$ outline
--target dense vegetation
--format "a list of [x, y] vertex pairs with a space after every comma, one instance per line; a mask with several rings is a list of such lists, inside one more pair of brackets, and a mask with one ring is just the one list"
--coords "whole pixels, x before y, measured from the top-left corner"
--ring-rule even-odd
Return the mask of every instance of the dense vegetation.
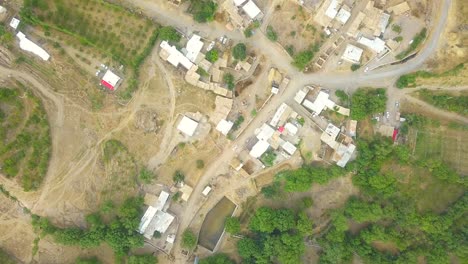
[[39, 187], [47, 172], [51, 151], [50, 130], [46, 112], [39, 98], [35, 96], [18, 82], [18, 88], [0, 88], [0, 167], [3, 174], [10, 178], [17, 177], [21, 179], [22, 186], [25, 191], [35, 190]]
[[159, 36], [161, 40], [165, 40], [172, 43], [177, 43], [181, 40], [181, 36], [176, 30], [176, 29], [170, 26], [165, 26], [159, 29]]
[[293, 55], [293, 60], [292, 64], [297, 68], [302, 71], [307, 67], [314, 57], [315, 53], [319, 51], [320, 47], [320, 45], [316, 43], [317, 44], [312, 45], [309, 49], [298, 52]]
[[396, 83], [396, 86], [401, 89], [403, 88], [410, 87], [416, 87], [417, 84], [416, 81], [417, 78], [421, 78], [425, 79], [430, 78], [440, 78], [445, 77], [454, 76], [460, 73], [464, 68], [464, 64], [463, 63], [458, 65], [451, 69], [441, 73], [436, 73], [425, 71], [419, 71], [407, 74], [400, 76]]
[[125, 200], [124, 202], [115, 212], [106, 214], [106, 219], [110, 218], [110, 222], [104, 222], [100, 213], [95, 213], [91, 214], [86, 217], [87, 229], [82, 229], [74, 227], [62, 228], [55, 226], [46, 218], [36, 215], [32, 215], [32, 224], [36, 232], [43, 236], [48, 235], [52, 236], [57, 243], [70, 246], [79, 246], [82, 248], [93, 248], [97, 247], [104, 242], [108, 244], [113, 250], [117, 257], [124, 257], [131, 249], [142, 247], [144, 241], [143, 236], [136, 232], [140, 221], [143, 197], [133, 197]]
[[233, 90], [235, 88], [234, 77], [233, 75], [229, 73], [225, 73], [223, 76], [223, 80], [229, 90]]
[[243, 43], [238, 43], [233, 47], [232, 54], [235, 59], [238, 60], [242, 61], [246, 59], [247, 57], [247, 48], [245, 44]]
[[247, 236], [240, 240], [237, 245], [239, 255], [243, 258], [243, 263], [300, 263], [300, 259], [305, 249], [304, 242], [304, 238], [312, 234], [312, 223], [304, 211], [297, 213], [289, 209], [274, 209], [267, 207], [262, 207], [256, 210], [255, 214], [250, 220], [249, 226], [250, 232]]
[[360, 88], [352, 95], [351, 100], [351, 118], [357, 120], [362, 120], [371, 115], [384, 112], [386, 108], [386, 104], [387, 98], [385, 89], [381, 88], [375, 89]]
[[424, 28], [417, 34], [414, 37], [411, 44], [410, 45], [406, 50], [396, 55], [396, 58], [401, 60], [402, 59], [403, 59], [409, 55], [417, 49], [422, 42], [426, 39], [427, 34], [427, 30], [428, 29]]
[[229, 256], [223, 253], [218, 253], [200, 260], [200, 264], [235, 264], [235, 263], [231, 258], [230, 260]]
[[191, 5], [189, 9], [190, 13], [193, 14], [194, 20], [200, 23], [204, 23], [209, 22], [214, 20], [214, 16], [216, 12], [217, 6], [217, 4], [211, 0], [190, 0], [191, 4]]
[[0, 263], [5, 264], [15, 264], [18, 263], [5, 252], [0, 248]]
[[[139, 70], [144, 60], [150, 53], [158, 37], [158, 28], [151, 20], [136, 16], [120, 6], [103, 1], [95, 0], [74, 1], [52, 0], [24, 0], [23, 8], [20, 13], [22, 20], [28, 24], [40, 26], [45, 29], [46, 35], [50, 35], [50, 30], [55, 30], [73, 38], [82, 46], [89, 46], [97, 49], [100, 53], [109, 57], [116, 62], [132, 69], [132, 75], [128, 79], [128, 88], [119, 90], [119, 96], [126, 100], [130, 99], [133, 93], [138, 87], [138, 80]], [[125, 21], [124, 23], [118, 21]]]
[[181, 242], [182, 247], [188, 249], [188, 250], [192, 250], [196, 247], [198, 239], [197, 237], [192, 230], [188, 229], [187, 229], [183, 232], [182, 237], [182, 244]]
[[272, 26], [268, 26], [266, 30], [266, 35], [269, 40], [273, 41], [277, 41], [278, 37], [277, 33], [273, 28]]
[[214, 48], [212, 49], [206, 53], [205, 57], [208, 61], [213, 63], [217, 61], [219, 57], [219, 51], [216, 49]]
[[419, 90], [419, 98], [439, 108], [450, 111], [458, 113], [464, 115], [468, 115], [468, 95], [464, 95], [456, 96], [445, 92], [441, 93], [436, 92], [425, 89]]

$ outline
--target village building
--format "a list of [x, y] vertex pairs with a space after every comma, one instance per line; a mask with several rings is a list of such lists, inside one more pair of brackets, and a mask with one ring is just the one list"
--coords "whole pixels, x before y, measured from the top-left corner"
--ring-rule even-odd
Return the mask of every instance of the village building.
[[349, 63], [359, 64], [363, 53], [363, 49], [357, 47], [351, 44], [347, 44], [347, 45], [343, 54], [341, 58], [346, 61], [351, 62]]
[[250, 152], [249, 151], [249, 155], [255, 158], [259, 158], [267, 151], [270, 146], [268, 142], [263, 140], [259, 140], [252, 148]]
[[114, 91], [117, 87], [121, 78], [109, 69], [108, 69], [102, 78], [100, 84], [101, 82], [101, 85], [112, 91]]
[[242, 6], [242, 8], [244, 11], [252, 20], [256, 18], [262, 13], [260, 9], [258, 7], [252, 0], [248, 0], [247, 3]]
[[187, 70], [188, 70], [194, 66], [194, 64], [178, 50], [175, 46], [171, 46], [167, 41], [162, 41], [160, 45], [161, 49], [160, 53], [159, 54], [162, 59], [168, 62], [177, 68], [180, 64], [181, 65]]
[[177, 129], [183, 133], [184, 134], [191, 137], [192, 136], [194, 135], [196, 130], [198, 126], [198, 122], [197, 122], [192, 119], [187, 117], [188, 116], [183, 116], [177, 127]]
[[20, 20], [14, 17], [13, 17], [10, 22], [9, 25], [9, 26], [15, 30], [16, 30], [20, 23]]
[[186, 47], [182, 50], [185, 55], [190, 61], [195, 63], [199, 54], [202, 49], [204, 44], [201, 40], [201, 36], [195, 34], [188, 40]]
[[228, 135], [228, 134], [232, 128], [234, 124], [233, 122], [223, 119], [217, 124], [216, 129], [216, 130], [220, 132], [224, 135]]
[[350, 112], [349, 108], [345, 108], [335, 104], [333, 101], [329, 99], [329, 94], [322, 91], [320, 91], [317, 96], [314, 102], [310, 101], [311, 100], [306, 99], [302, 102], [303, 106], [315, 113], [315, 114], [320, 115], [323, 110], [327, 109], [331, 109], [343, 115], [349, 116]]
[[165, 233], [173, 221], [175, 217], [172, 215], [166, 212], [164, 208], [166, 204], [170, 194], [162, 190], [157, 200], [156, 200], [151, 196], [145, 197], [145, 203], [149, 203], [149, 206], [142, 217], [138, 228], [138, 232], [146, 237], [144, 238], [151, 239], [156, 231], [162, 234]]
[[181, 198], [183, 201], [187, 202], [191, 195], [193, 191], [193, 188], [190, 186], [184, 183], [182, 183], [182, 185], [180, 189], [178, 190], [182, 193]]
[[330, 147], [335, 150], [338, 148], [339, 144], [336, 140], [340, 132], [340, 129], [332, 124], [333, 123], [329, 123], [327, 127], [323, 133], [322, 134], [320, 139]]
[[369, 48], [374, 52], [378, 54], [379, 54], [389, 49], [386, 46], [385, 41], [379, 38], [370, 39], [363, 36], [362, 36], [358, 38], [357, 42]]
[[403, 2], [388, 8], [387, 9], [388, 12], [392, 13], [397, 16], [406, 13], [408, 13], [411, 9], [409, 5], [406, 1]]

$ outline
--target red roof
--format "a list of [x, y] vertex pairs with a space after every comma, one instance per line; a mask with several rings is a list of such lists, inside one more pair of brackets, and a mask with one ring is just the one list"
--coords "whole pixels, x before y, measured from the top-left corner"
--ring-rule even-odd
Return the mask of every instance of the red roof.
[[393, 133], [392, 140], [395, 141], [399, 131], [397, 130], [399, 129], [394, 129]]
[[282, 126], [278, 128], [278, 130], [281, 134], [283, 132], [285, 128], [283, 127], [285, 126]]
[[101, 85], [105, 86], [107, 88], [112, 91], [114, 90], [114, 86], [113, 86], [107, 82], [103, 80], [101, 80]]

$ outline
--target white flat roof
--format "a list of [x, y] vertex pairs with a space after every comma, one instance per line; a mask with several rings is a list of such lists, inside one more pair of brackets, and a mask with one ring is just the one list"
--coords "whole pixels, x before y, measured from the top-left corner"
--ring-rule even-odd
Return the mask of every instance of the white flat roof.
[[118, 76], [110, 70], [108, 69], [102, 79], [104, 81], [109, 84], [113, 87], [115, 87], [120, 79], [120, 77]]
[[162, 210], [167, 201], [169, 197], [169, 193], [165, 192], [166, 191], [161, 191], [161, 192], [156, 203], [154, 207], [158, 210]]
[[240, 6], [241, 5], [245, 2], [247, 1], [245, 0], [233, 0], [235, 6]]
[[182, 119], [180, 122], [177, 127], [178, 130], [185, 134], [189, 136], [193, 136], [198, 126], [198, 122], [195, 121], [185, 116], [184, 115]]
[[341, 8], [337, 14], [336, 17], [337, 20], [343, 24], [344, 24], [348, 21], [351, 16], [351, 12], [348, 11], [343, 8]]
[[381, 33], [384, 33], [386, 29], [390, 19], [390, 15], [386, 13], [383, 13], [380, 18], [379, 22], [379, 26]]
[[242, 8], [251, 19], [253, 19], [258, 16], [261, 12], [261, 11], [255, 3], [251, 0], [249, 0]]
[[160, 47], [166, 51], [169, 55], [167, 59], [167, 61], [173, 65], [174, 67], [178, 67], [179, 63], [180, 64], [185, 68], [188, 70], [193, 66], [193, 63], [178, 50], [175, 46], [171, 46], [167, 41], [162, 41], [160, 45]]
[[259, 140], [253, 147], [249, 153], [252, 157], [257, 158], [261, 157], [268, 149], [270, 145], [269, 144], [268, 142], [261, 140]]
[[257, 129], [256, 132], [258, 133], [255, 133], [257, 138], [260, 140], [266, 141], [272, 137], [275, 131], [272, 127], [265, 123], [264, 123], [261, 128]]
[[291, 143], [287, 141], [285, 141], [281, 146], [288, 154], [292, 155], [296, 152], [297, 148]]
[[293, 136], [297, 134], [298, 130], [298, 129], [294, 124], [290, 123], [286, 123], [284, 127], [288, 132], [289, 134], [293, 135]]
[[173, 221], [175, 217], [169, 213], [158, 210], [154, 216], [151, 220], [150, 224], [149, 224], [144, 233], [144, 235], [147, 239], [151, 239], [153, 236], [155, 231], [157, 231], [162, 234], [166, 232], [168, 228]]
[[234, 123], [230, 121], [228, 121], [224, 119], [223, 119], [217, 124], [216, 129], [216, 130], [222, 133], [223, 135], [227, 135], [232, 128]]
[[363, 51], [363, 49], [357, 47], [351, 44], [347, 44], [347, 45], [343, 54], [341, 58], [349, 62], [358, 64], [360, 61]]
[[17, 29], [18, 26], [20, 22], [20, 20], [14, 17], [11, 19], [9, 26], [13, 28], [13, 29]]
[[331, 123], [329, 123], [326, 128], [325, 133], [326, 133], [335, 139], [338, 135], [340, 131], [340, 129]]
[[138, 229], [138, 232], [141, 234], [145, 233], [145, 231], [158, 210], [154, 207], [153, 206], [149, 206], [141, 219]]
[[316, 99], [313, 103], [310, 101], [306, 99], [305, 101], [304, 99], [303, 105], [307, 108], [318, 114], [320, 114], [327, 105], [329, 106], [331, 105], [330, 102], [332, 102], [328, 99], [330, 95], [324, 92], [320, 91]]
[[203, 195], [206, 196], [211, 192], [212, 188], [210, 186], [206, 186], [202, 192]]
[[327, 9], [325, 13], [325, 15], [332, 19], [335, 18], [338, 12], [339, 1], [337, 0], [332, 0], [332, 1]]
[[298, 91], [295, 96], [294, 99], [297, 103], [302, 104], [302, 103], [304, 100], [306, 96], [309, 91], [310, 90], [306, 87], [304, 87], [304, 88]]
[[187, 43], [186, 48], [187, 52], [186, 56], [190, 61], [195, 62], [195, 61], [203, 46], [203, 42], [201, 41], [201, 37], [198, 35], [194, 34], [189, 40]]
[[282, 116], [287, 109], [290, 108], [286, 103], [282, 103], [278, 108], [273, 117], [270, 123], [270, 124], [272, 127], [276, 127], [278, 124]]
[[50, 57], [50, 56], [46, 51], [36, 44], [27, 38], [24, 33], [20, 32], [18, 32], [16, 36], [19, 38], [20, 42], [20, 47], [21, 49], [32, 53], [38, 56], [44, 60], [45, 61], [47, 61]]
[[373, 50], [374, 52], [379, 53], [380, 53], [385, 50], [386, 46], [385, 47], [385, 43], [382, 39], [378, 38], [370, 39], [363, 36], [362, 36], [356, 41], [359, 43]]
[[340, 159], [335, 163], [339, 166], [343, 168], [344, 168], [349, 161], [352, 156], [352, 155], [356, 148], [356, 146], [352, 144], [351, 144], [348, 146], [340, 145], [338, 148], [337, 153], [340, 157]]

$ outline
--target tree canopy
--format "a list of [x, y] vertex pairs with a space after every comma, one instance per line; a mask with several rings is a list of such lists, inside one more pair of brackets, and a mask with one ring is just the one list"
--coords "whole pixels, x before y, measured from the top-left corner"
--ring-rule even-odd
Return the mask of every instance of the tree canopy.
[[191, 14], [192, 13], [195, 20], [196, 21], [200, 23], [204, 23], [209, 22], [214, 20], [214, 16], [216, 12], [217, 8], [217, 4], [211, 0], [190, 0], [191, 4], [190, 9], [189, 9]]
[[219, 51], [216, 49], [214, 48], [212, 49], [206, 53], [205, 57], [208, 61], [213, 63], [218, 60], [219, 56]]
[[200, 260], [200, 264], [235, 264], [235, 262], [233, 260], [229, 258], [229, 256], [223, 253], [218, 253], [205, 258]]
[[176, 43], [180, 41], [181, 37], [181, 36], [173, 27], [169, 26], [165, 26], [159, 29], [159, 37], [163, 40], [167, 40], [165, 41]]
[[182, 247], [191, 250], [195, 248], [197, 244], [197, 238], [195, 234], [189, 229], [188, 229], [184, 231], [182, 235]]
[[382, 113], [385, 111], [386, 107], [387, 98], [385, 89], [381, 88], [375, 89], [360, 88], [352, 95], [351, 100], [351, 118], [358, 120], [362, 120], [371, 115], [378, 113]]
[[225, 227], [226, 231], [231, 234], [237, 234], [240, 232], [240, 228], [241, 228], [239, 219], [235, 217], [228, 217], [226, 220]]
[[246, 59], [247, 57], [247, 48], [245, 44], [243, 43], [239, 43], [235, 45], [232, 51], [232, 54], [235, 59], [238, 60], [242, 61]]

